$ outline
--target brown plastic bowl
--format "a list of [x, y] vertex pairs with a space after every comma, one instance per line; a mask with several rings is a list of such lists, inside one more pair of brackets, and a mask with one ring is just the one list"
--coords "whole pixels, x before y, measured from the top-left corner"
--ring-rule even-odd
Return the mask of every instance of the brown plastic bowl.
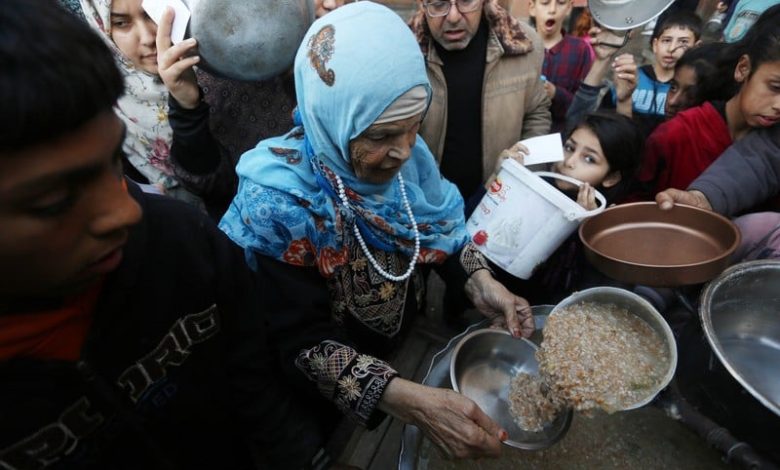
[[678, 204], [670, 210], [660, 210], [655, 202], [643, 202], [614, 206], [580, 224], [579, 232], [588, 261], [606, 275], [622, 282], [661, 287], [669, 287], [702, 283], [717, 277], [728, 265], [730, 256], [739, 245], [740, 235], [738, 228], [728, 219], [713, 212]]

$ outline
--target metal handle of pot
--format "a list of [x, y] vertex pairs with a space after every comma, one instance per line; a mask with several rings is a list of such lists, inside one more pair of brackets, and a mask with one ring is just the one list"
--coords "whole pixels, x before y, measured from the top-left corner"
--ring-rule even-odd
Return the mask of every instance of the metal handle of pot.
[[[547, 177], [566, 181], [579, 187], [586, 183], [576, 179], [556, 173], [543, 171], [539, 171], [534, 173], [541, 177]], [[606, 199], [599, 191], [594, 189], [595, 193], [595, 197], [600, 204], [600, 206], [595, 209], [587, 211], [582, 215], [576, 218], [580, 219], [584, 219], [602, 212], [606, 207]]]

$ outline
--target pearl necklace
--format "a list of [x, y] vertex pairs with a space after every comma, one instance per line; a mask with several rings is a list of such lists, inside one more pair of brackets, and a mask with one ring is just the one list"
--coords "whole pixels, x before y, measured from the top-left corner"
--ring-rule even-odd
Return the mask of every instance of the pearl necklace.
[[[353, 226], [353, 230], [354, 234], [357, 239], [362, 251], [376, 271], [383, 277], [388, 280], [397, 282], [404, 281], [410, 277], [414, 270], [415, 266], [420, 250], [420, 239], [419, 232], [406, 192], [403, 178], [400, 173], [397, 176], [403, 205], [411, 223], [414, 235], [415, 244], [414, 251], [407, 270], [401, 275], [397, 276], [385, 271], [371, 254], [359, 230], [356, 221]], [[351, 208], [347, 198], [345, 188], [342, 179], [337, 175], [335, 175], [339, 197], [342, 203], [347, 208]]]

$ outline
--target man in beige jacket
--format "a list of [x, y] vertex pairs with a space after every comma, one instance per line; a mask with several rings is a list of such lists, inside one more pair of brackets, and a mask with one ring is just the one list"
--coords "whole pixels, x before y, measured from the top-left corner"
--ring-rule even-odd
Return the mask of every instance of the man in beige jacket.
[[551, 124], [550, 103], [540, 78], [544, 50], [537, 34], [531, 27], [516, 20], [494, 0], [418, 0], [418, 10], [410, 22], [426, 59], [428, 74], [433, 90], [432, 102], [421, 126], [420, 134], [440, 163], [442, 174], [458, 186], [464, 198], [468, 198], [494, 171], [501, 151], [514, 145], [518, 140], [548, 133]]

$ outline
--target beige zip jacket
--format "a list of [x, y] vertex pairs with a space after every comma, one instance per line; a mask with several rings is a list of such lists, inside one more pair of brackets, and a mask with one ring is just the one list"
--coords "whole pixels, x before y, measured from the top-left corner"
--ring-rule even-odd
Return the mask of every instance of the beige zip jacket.
[[[483, 17], [489, 22], [490, 30], [483, 83], [482, 118], [482, 141], [483, 181], [493, 173], [501, 151], [510, 147], [519, 140], [549, 133], [551, 123], [550, 100], [544, 90], [543, 83], [540, 79], [544, 50], [537, 33], [528, 25], [520, 22], [512, 17], [493, 0], [487, 0], [483, 9]], [[443, 153], [447, 123], [447, 86], [442, 69], [442, 62], [433, 46], [422, 9], [411, 20], [410, 25], [417, 36], [422, 51], [426, 58], [428, 75], [433, 91], [432, 101], [420, 129], [421, 135], [439, 162], [446, 157]]]

